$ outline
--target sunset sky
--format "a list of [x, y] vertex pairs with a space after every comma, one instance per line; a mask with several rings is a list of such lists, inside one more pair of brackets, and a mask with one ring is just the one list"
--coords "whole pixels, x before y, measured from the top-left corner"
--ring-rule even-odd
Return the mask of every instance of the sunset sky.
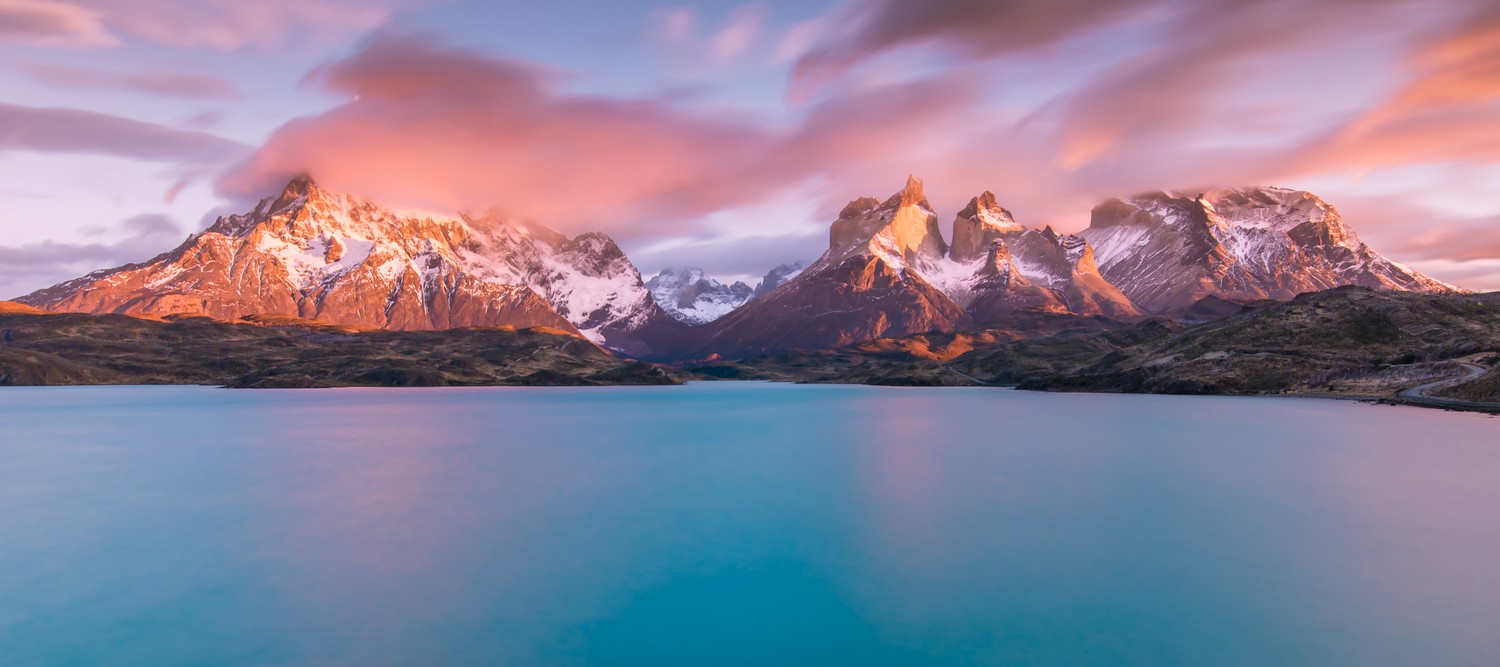
[[296, 174], [403, 208], [441, 212], [497, 210], [533, 218], [570, 234], [601, 229], [618, 238], [643, 272], [694, 265], [723, 276], [757, 276], [779, 261], [814, 259], [826, 243], [828, 223], [849, 198], [889, 195], [912, 173], [922, 177], [945, 227], [970, 196], [991, 189], [1022, 223], [1076, 232], [1098, 200], [1145, 190], [1260, 184], [1308, 189], [1331, 201], [1372, 247], [1433, 276], [1471, 289], [1500, 290], [1500, 4], [1490, 0], [888, 0], [659, 3], [649, 1], [239, 0], [0, 0], [0, 299], [104, 267], [149, 258], [225, 213], [244, 210]]

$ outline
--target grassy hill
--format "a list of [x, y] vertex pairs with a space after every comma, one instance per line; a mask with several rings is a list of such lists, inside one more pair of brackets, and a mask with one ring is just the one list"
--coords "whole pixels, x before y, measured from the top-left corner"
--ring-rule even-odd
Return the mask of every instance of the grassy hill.
[[115, 315], [47, 314], [23, 306], [0, 303], [0, 385], [109, 384], [201, 384], [253, 387], [543, 385], [676, 384], [680, 380], [657, 366], [614, 357], [588, 341], [563, 332], [542, 328], [516, 330], [512, 328], [461, 329], [430, 332], [395, 332], [322, 325], [286, 318], [264, 318], [232, 323], [194, 317], [171, 320], [157, 320]]

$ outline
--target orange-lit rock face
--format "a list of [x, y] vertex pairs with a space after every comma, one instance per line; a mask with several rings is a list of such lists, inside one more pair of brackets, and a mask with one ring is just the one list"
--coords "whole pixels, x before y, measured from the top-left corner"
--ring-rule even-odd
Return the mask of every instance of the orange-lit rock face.
[[463, 223], [399, 218], [365, 201], [333, 195], [304, 180], [293, 182], [277, 199], [265, 201], [248, 215], [227, 217], [172, 251], [144, 264], [130, 265], [28, 295], [27, 302], [55, 311], [137, 314], [199, 314], [226, 320], [252, 315], [283, 315], [330, 323], [403, 330], [420, 330], [487, 325], [547, 326], [578, 332], [529, 287], [481, 281], [461, 270], [457, 248], [471, 236]]
[[970, 201], [969, 205], [958, 214], [953, 223], [953, 241], [950, 253], [953, 260], [962, 263], [970, 262], [985, 256], [995, 241], [1026, 229], [1015, 221], [1011, 213], [999, 205], [994, 194], [988, 190]]
[[922, 181], [910, 176], [905, 187], [882, 203], [872, 198], [862, 198], [850, 203], [831, 227], [828, 257], [835, 260], [859, 254], [872, 253], [883, 257], [896, 266], [930, 267], [941, 261], [947, 250], [937, 223], [937, 215], [932, 211], [923, 191]]
[[856, 346], [861, 351], [884, 353], [898, 352], [920, 359], [942, 362], [950, 361], [972, 350], [977, 346], [993, 343], [1002, 338], [997, 332], [989, 331], [970, 333], [958, 333], [950, 335], [919, 335], [896, 339], [892, 338], [878, 339]]
[[283, 315], [321, 322], [403, 330], [509, 325], [521, 327], [544, 326], [586, 335], [597, 342], [627, 347], [639, 344], [639, 333], [668, 318], [655, 306], [633, 266], [608, 236], [589, 233], [572, 240], [538, 225], [487, 219], [446, 219], [398, 214], [359, 198], [329, 192], [301, 178], [248, 214], [225, 217], [173, 250], [150, 261], [98, 273], [26, 296], [24, 302], [50, 310], [134, 314], [200, 314], [228, 320], [250, 315]]
[[0, 314], [37, 314], [43, 312], [37, 308], [13, 301], [0, 301]]

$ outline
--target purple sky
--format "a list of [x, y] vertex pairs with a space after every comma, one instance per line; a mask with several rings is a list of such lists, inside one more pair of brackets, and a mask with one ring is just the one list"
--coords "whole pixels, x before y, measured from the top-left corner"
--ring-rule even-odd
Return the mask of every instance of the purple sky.
[[817, 256], [830, 220], [849, 198], [888, 195], [911, 173], [921, 176], [945, 223], [970, 197], [988, 188], [1025, 224], [1081, 230], [1098, 200], [1145, 190], [1260, 184], [1308, 189], [1329, 199], [1372, 247], [1434, 276], [1473, 289], [1500, 289], [1500, 8], [1491, 0], [851, 0], [847, 2], [470, 2], [431, 0], [0, 0], [0, 296], [10, 297], [105, 266], [148, 258], [223, 213], [275, 192], [288, 175], [306, 170], [323, 184], [403, 207], [445, 212], [494, 208], [537, 219], [570, 234], [599, 228], [617, 237], [644, 272], [692, 264], [726, 277], [758, 275], [775, 263]]

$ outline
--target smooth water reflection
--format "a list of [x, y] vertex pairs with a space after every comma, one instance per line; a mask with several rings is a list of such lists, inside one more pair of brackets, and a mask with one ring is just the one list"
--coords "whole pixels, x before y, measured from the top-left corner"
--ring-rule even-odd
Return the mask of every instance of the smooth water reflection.
[[1313, 400], [1056, 395], [973, 389], [900, 389], [711, 383], [670, 388], [245, 391], [173, 387], [4, 389], [0, 404], [0, 663], [52, 665], [556, 664], [600, 665], [1500, 665], [1500, 420], [1480, 416]]

